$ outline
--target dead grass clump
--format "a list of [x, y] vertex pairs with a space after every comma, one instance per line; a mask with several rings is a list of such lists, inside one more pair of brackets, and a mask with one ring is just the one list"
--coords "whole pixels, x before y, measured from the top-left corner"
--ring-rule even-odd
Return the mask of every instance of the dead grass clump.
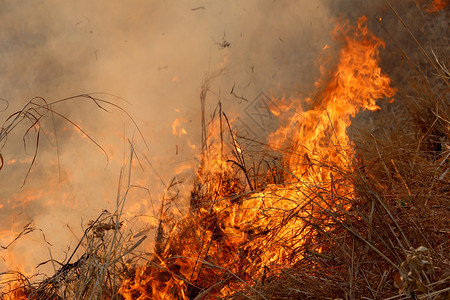
[[128, 164], [128, 169], [123, 168], [120, 177], [117, 197], [116, 210], [112, 213], [105, 210], [95, 221], [90, 221], [75, 249], [61, 262], [53, 259], [50, 251], [50, 259], [38, 265], [51, 264], [54, 269], [54, 275], [50, 277], [44, 274], [44, 279], [33, 280], [17, 272], [1, 273], [1, 286], [0, 299], [120, 299], [118, 291], [124, 278], [131, 276], [132, 272], [130, 262], [141, 257], [135, 254], [130, 257], [131, 253], [146, 239], [146, 235], [141, 236], [128, 234], [123, 228], [124, 220], [122, 220], [123, 209], [130, 186], [130, 179], [133, 154], [132, 148]]
[[[347, 299], [397, 299], [406, 298], [447, 299], [449, 295], [450, 269], [448, 258], [450, 220], [448, 216], [450, 196], [447, 189], [450, 183], [448, 174], [444, 174], [448, 165], [434, 159], [426, 149], [418, 147], [420, 140], [402, 143], [376, 139], [372, 136], [362, 138], [367, 142], [358, 145], [370, 145], [370, 148], [358, 147], [359, 160], [355, 161], [352, 179], [357, 197], [351, 198], [340, 197], [342, 205], [350, 208], [331, 211], [322, 205], [315, 206], [326, 218], [310, 218], [305, 220], [316, 233], [310, 240], [305, 242], [303, 258], [290, 267], [272, 272], [253, 287], [268, 299], [334, 299], [338, 298]], [[234, 294], [235, 299], [264, 299], [249, 291], [240, 291]], [[324, 220], [331, 229], [324, 229]], [[415, 136], [409, 134], [408, 139]]]
[[[113, 299], [117, 292], [119, 279], [124, 275], [125, 262], [123, 257], [127, 250], [124, 246], [127, 241], [127, 237], [121, 234], [121, 224], [115, 224], [116, 217], [105, 210], [95, 221], [91, 221], [78, 245], [67, 259], [62, 262], [52, 259], [40, 264], [52, 264], [55, 270], [54, 275], [40, 280], [29, 279], [19, 273], [15, 273], [13, 278], [7, 278], [2, 274], [2, 289], [0, 299], [84, 299], [88, 298], [95, 299]], [[8, 280], [14, 284], [8, 286]]]

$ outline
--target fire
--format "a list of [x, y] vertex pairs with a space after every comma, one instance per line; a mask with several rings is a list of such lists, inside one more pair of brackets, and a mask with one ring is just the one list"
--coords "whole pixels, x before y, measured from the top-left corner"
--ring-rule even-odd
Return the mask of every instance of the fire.
[[173, 135], [178, 136], [186, 135], [187, 133], [186, 129], [181, 126], [183, 126], [182, 124], [187, 122], [188, 121], [183, 118], [177, 118], [172, 124], [172, 131]]
[[[59, 183], [57, 177], [47, 182], [51, 189], [24, 187], [20, 193], [14, 195], [9, 199], [5, 201], [6, 206], [12, 213], [10, 218], [2, 220], [9, 225], [8, 230], [0, 230], [0, 249], [2, 252], [0, 255], [0, 267], [4, 267], [8, 270], [13, 269], [19, 270], [22, 274], [31, 276], [36, 270], [30, 266], [29, 259], [35, 251], [31, 248], [23, 244], [25, 240], [21, 239], [26, 235], [34, 235], [34, 239], [39, 238], [39, 230], [32, 225], [32, 220], [28, 215], [28, 210], [38, 203], [43, 203], [41, 207], [46, 208], [50, 208], [62, 200], [53, 196], [57, 193], [63, 194], [67, 187], [63, 183]], [[64, 205], [73, 208], [76, 204], [69, 200], [71, 197], [62, 197], [62, 199], [66, 199]]]
[[[308, 248], [319, 253], [323, 250], [313, 246], [318, 233], [307, 224], [310, 219], [323, 219], [324, 231], [330, 230], [327, 219], [320, 211], [327, 210], [331, 215], [335, 209], [350, 209], [341, 205], [342, 197], [353, 198], [354, 191], [348, 176], [352, 168], [352, 146], [346, 132], [353, 116], [360, 110], [377, 110], [376, 99], [393, 96], [395, 92], [390, 86], [390, 80], [379, 68], [379, 48], [385, 46], [382, 41], [369, 32], [366, 25], [367, 18], [361, 17], [353, 28], [346, 21], [335, 29], [334, 36], [343, 43], [339, 56], [339, 62], [326, 83], [320, 82], [321, 90], [314, 97], [306, 99], [311, 108], [306, 111], [296, 110], [287, 123], [270, 137], [270, 146], [275, 149], [283, 149], [285, 176], [281, 182], [274, 182], [258, 191], [247, 176], [243, 151], [232, 136], [234, 152], [233, 169], [224, 157], [221, 135], [222, 127], [217, 123], [213, 131], [216, 142], [211, 145], [207, 157], [198, 174], [199, 185], [194, 188], [191, 198], [191, 213], [166, 233], [162, 223], [158, 231], [154, 259], [145, 266], [137, 268], [133, 277], [125, 280], [120, 290], [125, 299], [184, 299], [197, 297], [203, 299], [209, 295], [224, 297], [245, 286], [249, 287], [263, 281], [267, 272], [276, 272], [278, 268], [293, 266]], [[237, 173], [241, 176], [230, 176]]]
[[433, 2], [427, 5], [425, 8], [426, 11], [431, 14], [434, 13], [436, 13], [444, 9], [449, 5], [449, 1], [447, 0], [433, 0]]
[[[225, 132], [224, 125], [225, 121], [223, 120], [221, 115], [218, 119], [214, 120], [209, 123], [208, 130], [207, 138], [208, 142], [204, 147], [203, 152], [199, 156], [200, 162], [201, 160], [200, 172], [215, 173], [221, 173], [226, 172], [231, 170], [230, 166], [227, 162], [224, 156], [225, 155], [225, 151], [224, 147], [226, 147], [223, 141], [224, 130]], [[235, 146], [238, 143], [234, 140]]]
[[3, 277], [4, 282], [8, 282], [9, 280], [9, 288], [10, 292], [1, 299], [8, 300], [24, 300], [28, 299], [28, 295], [26, 291], [20, 286], [21, 281], [25, 280], [25, 278], [18, 277], [17, 274], [12, 273], [10, 274], [4, 275], [4, 279]]

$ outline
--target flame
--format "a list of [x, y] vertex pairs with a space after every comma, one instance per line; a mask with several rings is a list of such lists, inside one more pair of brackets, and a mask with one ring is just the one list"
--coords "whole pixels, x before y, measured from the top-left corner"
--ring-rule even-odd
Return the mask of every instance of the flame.
[[231, 170], [226, 158], [225, 159], [226, 148], [225, 150], [226, 144], [223, 142], [224, 128], [222, 117], [221, 114], [217, 119], [213, 120], [208, 124], [207, 133], [207, 142], [204, 146], [203, 152], [199, 155], [199, 159], [201, 163], [199, 174], [206, 173], [221, 173], [226, 172]]
[[172, 131], [173, 135], [178, 136], [186, 135], [187, 133], [186, 129], [182, 127], [182, 123], [186, 123], [188, 121], [185, 119], [180, 117], [176, 119], [175, 120], [172, 124]]
[[25, 159], [13, 159], [9, 160], [4, 164], [7, 165], [24, 164], [28, 164], [32, 163], [32, 158], [27, 158]]
[[[315, 96], [306, 100], [310, 107], [307, 111], [295, 110], [286, 125], [271, 135], [270, 144], [275, 150], [283, 149], [286, 172], [284, 183], [274, 183], [257, 192], [243, 190], [239, 177], [229, 175], [234, 171], [225, 162], [221, 141], [221, 128], [217, 123], [212, 131], [216, 141], [209, 146], [206, 159], [202, 165], [199, 180], [204, 188], [195, 187], [191, 199], [191, 214], [181, 221], [178, 226], [174, 226], [165, 243], [159, 243], [155, 251], [155, 258], [146, 266], [138, 267], [133, 277], [124, 281], [120, 291], [125, 299], [186, 299], [198, 296], [202, 289], [208, 287], [209, 296], [225, 297], [240, 287], [253, 284], [269, 270], [273, 273], [278, 268], [290, 266], [302, 258], [302, 247], [307, 241], [307, 235], [314, 231], [305, 220], [323, 217], [317, 210], [317, 206], [324, 206], [331, 212], [341, 206], [340, 197], [353, 197], [353, 188], [347, 174], [351, 172], [352, 148], [346, 130], [357, 112], [364, 109], [377, 110], [376, 99], [393, 96], [395, 92], [390, 86], [390, 80], [379, 68], [379, 48], [385, 46], [382, 41], [369, 32], [366, 25], [367, 17], [360, 17], [355, 28], [345, 22], [337, 26], [333, 34], [343, 45], [339, 55], [339, 62], [326, 84], [322, 81], [317, 84], [322, 88]], [[233, 137], [235, 156], [243, 160], [242, 150]], [[324, 218], [324, 230], [330, 230]], [[320, 254], [322, 248], [313, 249]]]
[[[24, 186], [20, 191], [7, 198], [1, 199], [0, 209], [6, 208], [10, 213], [8, 218], [3, 218], [4, 225], [0, 230], [0, 269], [9, 270], [17, 270], [22, 274], [31, 277], [38, 270], [32, 264], [34, 256], [38, 251], [33, 247], [29, 247], [35, 242], [45, 240], [45, 238], [41, 232], [32, 221], [32, 212], [38, 207], [44, 211], [51, 211], [53, 207], [60, 205], [73, 209], [77, 209], [78, 203], [70, 193], [70, 180], [65, 176], [68, 174], [62, 173], [60, 178], [55, 176], [47, 179], [45, 183]], [[50, 168], [54, 167], [57, 162], [49, 161], [48, 166]], [[27, 162], [26, 158], [25, 160], [17, 160], [17, 163]], [[0, 293], [2, 288], [2, 284], [0, 284]]]
[[24, 300], [28, 299], [28, 295], [27, 291], [22, 288], [21, 288], [20, 284], [22, 279], [24, 278], [20, 278], [15, 274], [6, 274], [8, 275], [3, 275], [3, 276], [2, 280], [5, 282], [9, 282], [8, 285], [9, 292], [5, 294], [2, 294], [2, 299], [7, 300]]
[[426, 5], [425, 10], [427, 12], [431, 14], [433, 14], [445, 9], [449, 4], [449, 0], [432, 0], [434, 1]]

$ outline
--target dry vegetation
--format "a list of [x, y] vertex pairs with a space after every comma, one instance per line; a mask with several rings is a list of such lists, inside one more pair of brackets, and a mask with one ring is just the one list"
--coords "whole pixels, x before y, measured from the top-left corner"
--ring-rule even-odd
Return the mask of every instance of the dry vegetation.
[[[184, 219], [177, 219], [170, 212], [179, 200], [175, 197], [164, 199], [153, 254], [139, 257], [141, 264], [146, 261], [145, 266], [137, 266], [134, 251], [146, 236], [135, 242], [121, 230], [121, 211], [127, 196], [129, 169], [125, 170], [117, 201], [117, 210], [112, 214], [105, 212], [87, 228], [77, 248], [64, 264], [55, 265], [55, 275], [37, 283], [16, 273], [3, 273], [4, 299], [146, 299], [152, 297], [156, 299], [223, 299], [448, 299], [450, 295], [450, 238], [450, 124], [448, 52], [447, 32], [435, 32], [440, 42], [433, 44], [431, 55], [424, 56], [421, 50], [429, 44], [415, 44], [414, 57], [401, 49], [385, 55], [402, 56], [408, 66], [402, 68], [401, 79], [393, 80], [398, 90], [394, 104], [383, 104], [381, 113], [368, 113], [356, 119], [348, 131], [353, 145], [352, 156], [339, 152], [348, 162], [348, 169], [318, 161], [309, 162], [335, 175], [335, 181], [325, 188], [319, 184], [309, 186], [302, 204], [285, 210], [282, 219], [263, 228], [255, 225], [260, 218], [249, 219], [236, 242], [229, 239], [235, 232], [229, 218], [235, 208], [246, 209], [245, 203], [262, 192], [269, 192], [267, 198], [280, 196], [270, 192], [268, 186], [297, 188], [289, 183], [293, 177], [285, 161], [267, 155], [264, 161], [251, 162], [245, 150], [240, 149], [224, 115], [217, 116], [225, 130], [219, 142], [228, 144], [231, 155], [227, 163], [232, 166], [219, 173], [209, 171], [204, 160], [191, 194], [190, 210]], [[283, 256], [275, 264], [261, 259], [273, 246], [283, 249]], [[302, 223], [288, 241], [278, 234], [292, 221]], [[433, 28], [438, 28], [432, 15], [422, 15]], [[204, 159], [210, 153], [205, 132]], [[344, 194], [337, 193], [349, 187], [351, 192]], [[206, 98], [207, 83], [201, 96]]]

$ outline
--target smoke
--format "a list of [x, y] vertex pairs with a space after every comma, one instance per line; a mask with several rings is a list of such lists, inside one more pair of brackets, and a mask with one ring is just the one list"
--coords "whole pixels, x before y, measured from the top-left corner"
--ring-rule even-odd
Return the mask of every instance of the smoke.
[[[149, 189], [151, 194], [139, 190], [129, 197], [129, 213], [154, 214], [160, 195], [176, 171], [183, 163], [195, 168], [200, 141], [200, 94], [202, 82], [219, 70], [223, 72], [212, 82], [208, 96], [208, 114], [220, 99], [225, 109], [239, 116], [243, 126], [262, 139], [268, 132], [263, 117], [257, 118], [251, 111], [259, 100], [269, 101], [271, 95], [296, 96], [310, 92], [320, 73], [315, 63], [325, 45], [333, 44], [329, 34], [343, 5], [329, 1], [268, 1], [79, 1], [68, 3], [55, 0], [24, 2], [1, 1], [0, 24], [2, 30], [0, 34], [0, 97], [8, 100], [9, 108], [0, 114], [2, 122], [32, 97], [39, 96], [52, 101], [79, 94], [105, 92], [96, 96], [117, 104], [130, 114], [142, 133], [148, 148], [131, 120], [120, 110], [107, 105], [108, 113], [88, 99], [78, 98], [53, 107], [82, 127], [108, 154], [109, 164], [101, 149], [60, 117], [45, 119], [36, 163], [28, 177], [26, 184], [22, 187], [36, 144], [34, 134], [27, 138], [27, 152], [23, 147], [22, 136], [27, 126], [18, 127], [10, 136], [2, 153], [6, 163], [0, 174], [0, 219], [1, 245], [5, 246], [25, 224], [31, 221], [34, 227], [41, 229], [49, 246], [38, 232], [30, 234], [0, 253], [4, 259], [15, 253], [17, 260], [0, 262], [0, 269], [21, 265], [29, 270], [48, 257], [48, 246], [56, 259], [62, 259], [67, 248], [73, 246], [81, 235], [82, 225], [105, 209], [113, 210], [119, 171], [128, 154], [128, 139], [135, 145], [140, 161], [133, 169], [133, 182]], [[187, 135], [173, 136], [171, 125], [179, 117]]]

